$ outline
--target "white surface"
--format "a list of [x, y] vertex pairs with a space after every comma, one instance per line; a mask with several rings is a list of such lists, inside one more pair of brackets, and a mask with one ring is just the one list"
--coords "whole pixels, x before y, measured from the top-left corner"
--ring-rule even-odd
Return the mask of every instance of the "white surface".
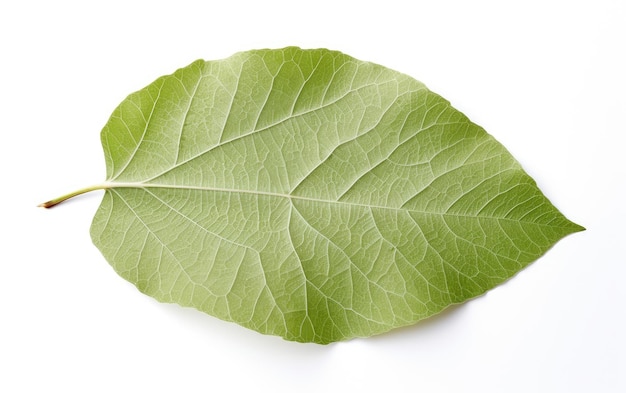
[[[0, 7], [1, 200], [0, 309], [0, 392], [260, 391], [565, 392], [626, 392], [626, 315], [625, 211], [626, 3], [620, 0], [507, 2], [495, 1], [354, 2], [326, 1], [294, 2], [176, 2], [106, 1], [95, 7], [91, 2], [5, 1]], [[115, 106], [128, 94], [198, 58], [219, 59], [242, 50], [290, 45], [331, 48], [408, 73], [445, 97], [509, 148], [558, 208], [588, 231], [565, 238], [535, 264], [488, 294], [417, 325], [380, 336], [323, 346], [297, 344], [262, 335], [191, 310], [157, 303], [117, 276], [90, 242], [89, 225], [101, 198], [98, 192], [51, 210], [36, 209], [35, 204], [105, 178], [99, 133]]]

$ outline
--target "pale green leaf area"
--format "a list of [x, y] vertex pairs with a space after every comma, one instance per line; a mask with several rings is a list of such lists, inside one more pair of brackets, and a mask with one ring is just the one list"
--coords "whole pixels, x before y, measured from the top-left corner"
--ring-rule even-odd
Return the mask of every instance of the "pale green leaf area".
[[[127, 97], [114, 112], [101, 133], [107, 169], [107, 182], [67, 196], [98, 188], [107, 189], [90, 231], [94, 242], [116, 271], [145, 293], [159, 300], [188, 306], [257, 331], [295, 341], [323, 343], [378, 334], [434, 315], [448, 306], [478, 296], [514, 275], [549, 249], [559, 239], [583, 228], [567, 220], [544, 196], [533, 181], [501, 144], [435, 93], [407, 75], [333, 51], [292, 48], [249, 51], [218, 61], [197, 61]], [[67, 197], [44, 204], [50, 207]]]

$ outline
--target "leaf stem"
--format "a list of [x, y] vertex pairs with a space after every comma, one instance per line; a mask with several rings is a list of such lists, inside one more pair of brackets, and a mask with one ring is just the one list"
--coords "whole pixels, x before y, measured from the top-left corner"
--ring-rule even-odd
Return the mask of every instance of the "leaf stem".
[[113, 186], [112, 183], [103, 183], [83, 188], [48, 201], [40, 204], [39, 203], [38, 207], [49, 208], [53, 207], [69, 199], [74, 197], [91, 191], [111, 188]]

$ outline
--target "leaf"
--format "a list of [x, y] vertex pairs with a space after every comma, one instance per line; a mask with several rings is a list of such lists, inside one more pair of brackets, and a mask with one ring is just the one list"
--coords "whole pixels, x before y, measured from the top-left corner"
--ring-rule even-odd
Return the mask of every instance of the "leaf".
[[426, 318], [455, 303], [476, 297], [513, 276], [563, 237], [583, 228], [567, 220], [545, 197], [515, 159], [497, 141], [421, 83], [401, 73], [325, 49], [307, 50], [292, 47], [279, 50], [251, 50], [220, 61], [197, 61], [125, 98], [101, 132], [107, 171], [107, 181], [43, 204], [46, 208], [87, 190], [107, 190], [90, 228], [93, 241], [120, 276], [159, 301], [186, 305], [266, 334], [279, 335], [288, 340], [322, 343], [373, 335]]

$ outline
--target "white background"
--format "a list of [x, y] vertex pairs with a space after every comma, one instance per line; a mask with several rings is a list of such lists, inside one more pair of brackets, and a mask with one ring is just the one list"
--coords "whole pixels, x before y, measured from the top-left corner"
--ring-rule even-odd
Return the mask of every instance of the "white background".
[[[184, 0], [139, 2], [110, 0], [101, 2], [35, 1], [6, 1], [0, 7], [0, 168], [2, 181], [0, 199], [0, 392], [158, 392], [237, 391], [586, 392], [626, 392], [626, 260], [625, 239], [626, 2], [620, 0], [568, 1], [393, 1], [365, 2], [317, 1], [193, 2]], [[98, 134], [112, 111], [126, 95], [196, 59], [219, 59], [247, 49], [289, 46], [332, 48], [407, 73], [441, 94], [510, 149], [556, 206], [588, 231], [567, 237], [530, 267], [486, 295], [416, 325], [376, 337], [324, 346], [292, 343], [241, 328], [189, 309], [157, 303], [116, 275], [89, 239], [89, 224], [102, 196], [98, 191], [51, 210], [35, 208], [39, 202], [104, 179], [104, 163]]]

